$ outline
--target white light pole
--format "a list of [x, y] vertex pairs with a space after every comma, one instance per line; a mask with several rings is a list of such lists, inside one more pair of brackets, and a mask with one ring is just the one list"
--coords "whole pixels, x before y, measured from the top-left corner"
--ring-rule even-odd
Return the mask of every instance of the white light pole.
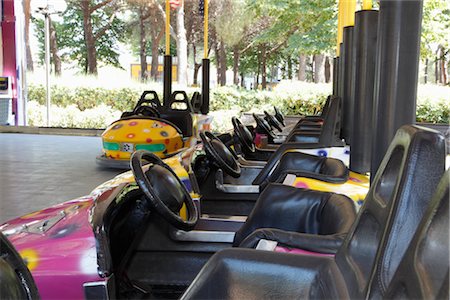
[[66, 2], [63, 0], [34, 0], [31, 5], [35, 7], [35, 11], [42, 14], [44, 17], [44, 28], [45, 32], [44, 36], [45, 42], [45, 58], [46, 80], [46, 101], [47, 123], [47, 127], [51, 126], [50, 108], [51, 104], [50, 76], [50, 17], [51, 14], [58, 14], [62, 13], [66, 10], [67, 6]]

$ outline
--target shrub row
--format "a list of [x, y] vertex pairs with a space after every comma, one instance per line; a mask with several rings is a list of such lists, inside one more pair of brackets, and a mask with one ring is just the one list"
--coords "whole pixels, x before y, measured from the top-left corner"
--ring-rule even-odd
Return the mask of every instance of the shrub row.
[[[271, 91], [261, 91], [238, 89], [234, 87], [219, 87], [211, 90], [211, 110], [217, 119], [214, 123], [222, 128], [220, 124], [224, 118], [220, 117], [220, 112], [225, 111], [228, 117], [231, 111], [235, 115], [245, 112], [262, 112], [266, 110], [273, 112], [272, 107], [277, 105], [283, 113], [295, 115], [308, 115], [315, 114], [320, 110], [331, 89], [330, 85], [320, 84], [283, 82]], [[53, 126], [89, 128], [104, 128], [122, 112], [133, 108], [143, 90], [136, 88], [121, 88], [113, 89], [86, 87], [76, 87], [52, 86], [52, 104]], [[450, 89], [446, 87], [430, 86], [423, 86], [419, 88], [417, 104], [417, 120], [421, 122], [440, 123], [448, 123], [450, 115]], [[31, 84], [28, 89], [29, 107], [29, 125], [36, 126], [43, 125], [44, 119], [45, 90], [44, 86]], [[188, 88], [187, 92], [189, 97], [198, 89]], [[161, 98], [162, 91], [157, 91]]]

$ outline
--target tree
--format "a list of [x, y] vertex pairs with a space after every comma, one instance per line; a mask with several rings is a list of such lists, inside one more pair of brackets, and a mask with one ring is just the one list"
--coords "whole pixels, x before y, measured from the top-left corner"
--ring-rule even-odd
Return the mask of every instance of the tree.
[[24, 0], [23, 3], [24, 14], [25, 20], [25, 40], [26, 52], [27, 70], [32, 71], [34, 70], [32, 54], [31, 53], [30, 43], [29, 36], [30, 23], [31, 19], [31, 8], [30, 3], [31, 5], [31, 0]]
[[[133, 12], [126, 26], [129, 30], [128, 36], [128, 42], [131, 46], [133, 53], [138, 55], [140, 59], [141, 72], [140, 75], [141, 81], [146, 81], [148, 78], [147, 66], [148, 64], [146, 59], [149, 51], [152, 55], [150, 77], [156, 81], [158, 74], [158, 58], [160, 51], [160, 42], [164, 34], [164, 25], [163, 18], [160, 13], [158, 8], [158, 4], [156, 0], [151, 1], [145, 0], [128, 0], [129, 9]], [[150, 41], [148, 38], [150, 35]]]
[[220, 85], [226, 85], [226, 72], [227, 66], [226, 49], [232, 50], [233, 56], [233, 60], [232, 64], [233, 68], [233, 83], [238, 86], [239, 78], [239, 62], [241, 41], [246, 37], [247, 26], [252, 22], [253, 15], [244, 1], [235, 1], [227, 0], [218, 2], [214, 7], [214, 11], [212, 23], [217, 37], [217, 42], [219, 46], [218, 58], [217, 59], [221, 76]]
[[[260, 19], [267, 19], [269, 24], [266, 28], [258, 34], [255, 39], [255, 44], [260, 43], [269, 43], [270, 47], [267, 51], [267, 55], [271, 55], [279, 50], [283, 50], [296, 55], [322, 55], [330, 51], [334, 45], [336, 33], [336, 2], [333, 0], [316, 1], [310, 0], [297, 1], [293, 0], [288, 1], [284, 0], [253, 0], [249, 3]], [[304, 57], [301, 57], [299, 67], [299, 77], [303, 78], [305, 73]], [[323, 68], [323, 59], [315, 60], [322, 65], [316, 66], [316, 70]]]
[[176, 8], [176, 21], [177, 27], [176, 25], [177, 39], [176, 37], [177, 45], [178, 69], [178, 83], [182, 85], [187, 86], [187, 47], [188, 47], [187, 42], [186, 31], [184, 23], [185, 19], [184, 6], [184, 1], [181, 1], [181, 5]]
[[123, 26], [123, 22], [116, 17], [120, 7], [118, 0], [106, 0], [102, 1], [94, 0], [68, 0], [68, 8], [64, 14], [64, 21], [67, 31], [63, 33], [66, 38], [63, 45], [74, 50], [68, 57], [77, 59], [84, 68], [85, 73], [97, 75], [98, 71], [98, 60], [110, 64], [118, 66], [118, 53], [116, 49], [116, 42], [122, 39]]
[[449, 1], [431, 0], [424, 1], [421, 42], [421, 59], [426, 62], [425, 75], [425, 79], [428, 75], [428, 63], [427, 60], [431, 57], [435, 64], [435, 81], [443, 84], [447, 84], [447, 68], [449, 60], [450, 38], [449, 34], [450, 30], [450, 5]]
[[[56, 32], [61, 32], [63, 30], [61, 24], [57, 22], [52, 21], [51, 16], [49, 16], [50, 30], [49, 34], [50, 50], [50, 64], [52, 64], [54, 68], [54, 74], [60, 77], [62, 70], [61, 61], [61, 57], [59, 51], [58, 45], [60, 42], [58, 38], [58, 33]], [[33, 19], [37, 29], [37, 36], [40, 43], [38, 55], [39, 55], [39, 61], [43, 64], [45, 57], [45, 39], [44, 24], [44, 20], [40, 19]]]
[[194, 69], [193, 84], [196, 85], [198, 84], [198, 75], [201, 65], [201, 57], [203, 57], [201, 51], [197, 51], [203, 48], [203, 39], [204, 35], [203, 28], [204, 25], [203, 20], [203, 15], [200, 15], [199, 10], [199, 0], [184, 0], [185, 8], [185, 19], [186, 35], [188, 47], [188, 57], [190, 57], [190, 49], [192, 49], [193, 65]]

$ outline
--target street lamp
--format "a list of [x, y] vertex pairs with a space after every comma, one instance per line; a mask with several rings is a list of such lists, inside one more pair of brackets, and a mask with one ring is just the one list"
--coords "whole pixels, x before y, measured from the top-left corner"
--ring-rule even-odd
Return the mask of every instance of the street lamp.
[[50, 105], [51, 101], [50, 80], [50, 14], [61, 14], [66, 10], [67, 6], [65, 0], [32, 0], [31, 5], [32, 9], [38, 13], [40, 13], [44, 16], [45, 44], [45, 58], [46, 80], [46, 99], [47, 121], [47, 127], [50, 127]]

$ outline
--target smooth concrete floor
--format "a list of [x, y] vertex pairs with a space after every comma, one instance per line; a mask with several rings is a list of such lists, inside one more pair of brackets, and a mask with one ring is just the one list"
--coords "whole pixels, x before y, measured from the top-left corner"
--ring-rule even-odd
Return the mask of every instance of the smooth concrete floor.
[[8, 134], [1, 133], [0, 138], [0, 224], [13, 218], [88, 194], [98, 185], [112, 178], [124, 170], [102, 169], [95, 164], [95, 157], [101, 152], [101, 137], [65, 136], [53, 135]]

